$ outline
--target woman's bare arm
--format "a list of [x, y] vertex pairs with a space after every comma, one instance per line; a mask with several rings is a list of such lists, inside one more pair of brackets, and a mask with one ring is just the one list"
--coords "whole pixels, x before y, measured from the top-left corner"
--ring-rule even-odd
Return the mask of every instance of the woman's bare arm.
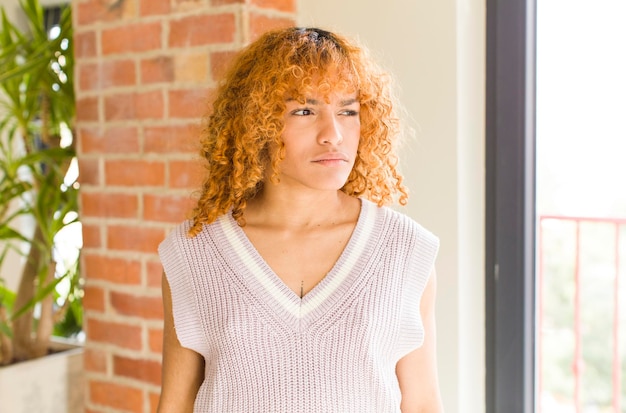
[[436, 289], [435, 271], [433, 270], [422, 297], [420, 307], [425, 333], [425, 339], [423, 345], [402, 358], [397, 364], [396, 371], [402, 396], [401, 413], [443, 413], [443, 408], [439, 390], [436, 355], [436, 332], [434, 312]]
[[162, 289], [164, 313], [163, 352], [162, 375], [162, 387], [157, 413], [192, 413], [196, 395], [204, 377], [204, 361], [201, 355], [192, 350], [182, 347], [175, 332], [172, 308], [171, 291], [168, 282], [164, 274], [162, 281]]

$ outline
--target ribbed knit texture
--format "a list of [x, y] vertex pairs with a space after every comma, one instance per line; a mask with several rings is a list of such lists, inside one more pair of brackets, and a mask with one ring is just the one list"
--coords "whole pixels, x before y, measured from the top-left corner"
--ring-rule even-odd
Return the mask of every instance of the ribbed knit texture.
[[174, 320], [177, 336], [182, 345], [203, 355], [206, 361], [205, 379], [196, 398], [194, 413], [268, 413], [272, 412], [309, 413], [384, 413], [400, 412], [400, 394], [395, 368], [399, 359], [423, 343], [424, 332], [420, 315], [420, 299], [433, 266], [438, 247], [438, 239], [411, 219], [388, 208], [381, 208], [363, 199], [357, 224], [343, 253], [326, 277], [302, 299], [285, 285], [265, 262], [230, 215], [223, 216], [192, 239], [187, 236], [189, 222], [182, 223], [160, 245], [159, 252], [172, 292]]

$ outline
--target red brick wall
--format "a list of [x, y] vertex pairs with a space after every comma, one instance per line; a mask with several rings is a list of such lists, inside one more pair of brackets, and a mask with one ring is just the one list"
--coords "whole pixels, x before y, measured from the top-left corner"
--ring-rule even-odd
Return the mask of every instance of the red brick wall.
[[156, 254], [157, 245], [174, 224], [184, 219], [190, 207], [190, 192], [198, 186], [200, 170], [196, 163], [195, 139], [200, 116], [204, 112], [207, 92], [213, 87], [220, 68], [232, 54], [268, 28], [293, 24], [295, 20], [295, 0], [73, 0], [75, 35], [78, 151], [81, 177], [81, 206], [84, 242], [82, 268], [85, 277], [86, 381], [86, 412], [154, 412], [159, 395], [162, 330], [162, 310], [160, 294], [161, 267]]

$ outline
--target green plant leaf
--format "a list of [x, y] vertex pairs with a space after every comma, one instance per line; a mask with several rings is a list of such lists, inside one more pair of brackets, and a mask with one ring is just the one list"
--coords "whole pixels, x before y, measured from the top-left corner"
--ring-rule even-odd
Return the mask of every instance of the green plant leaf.
[[15, 293], [7, 288], [4, 283], [4, 280], [0, 279], [0, 306], [7, 308], [10, 312], [13, 306], [15, 299]]
[[5, 323], [1, 321], [0, 322], [0, 333], [9, 337], [10, 338], [14, 337], [13, 336], [12, 332], [9, 326]]
[[17, 240], [26, 242], [30, 241], [18, 232], [4, 224], [0, 224], [0, 240]]
[[[12, 310], [15, 299], [15, 293], [7, 289], [3, 279], [0, 279], [0, 308], [5, 308], [8, 312], [10, 314]], [[12, 338], [13, 334], [10, 327], [7, 323], [0, 319], [0, 335], [4, 335]]]
[[56, 287], [65, 277], [59, 277], [52, 282], [40, 289], [31, 300], [28, 301], [22, 308], [18, 309], [11, 315], [11, 321], [17, 318], [26, 312], [32, 309], [36, 304], [40, 302], [46, 297], [53, 293]]

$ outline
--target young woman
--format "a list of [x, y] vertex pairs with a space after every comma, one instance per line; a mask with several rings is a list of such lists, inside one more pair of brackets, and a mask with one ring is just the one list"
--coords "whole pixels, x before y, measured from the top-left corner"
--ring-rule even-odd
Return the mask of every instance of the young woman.
[[261, 413], [274, 412], [437, 413], [442, 411], [436, 368], [434, 307], [435, 291], [434, 263], [439, 239], [411, 219], [384, 206], [396, 200], [405, 205], [407, 193], [396, 167], [395, 143], [400, 134], [387, 74], [378, 69], [361, 48], [334, 33], [312, 28], [289, 28], [265, 34], [238, 55], [218, 91], [201, 140], [207, 173], [193, 218], [177, 227], [160, 245], [159, 251], [164, 268], [163, 293], [165, 312], [162, 391], [158, 412], [210, 412]]

